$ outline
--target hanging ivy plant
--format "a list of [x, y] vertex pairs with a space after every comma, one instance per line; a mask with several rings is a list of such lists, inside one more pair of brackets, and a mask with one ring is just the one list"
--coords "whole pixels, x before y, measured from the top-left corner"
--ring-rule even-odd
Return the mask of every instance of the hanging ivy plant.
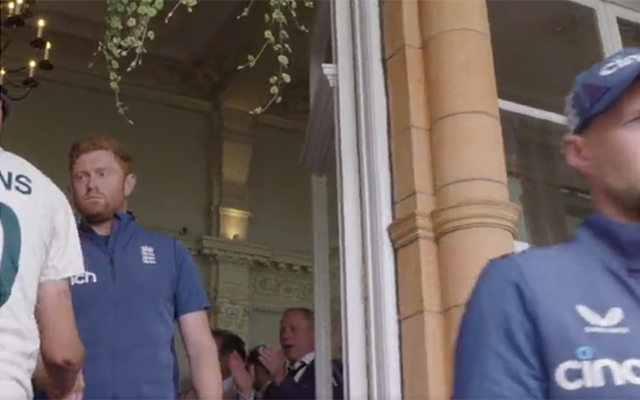
[[[106, 30], [103, 40], [99, 43], [96, 54], [102, 54], [106, 63], [110, 87], [114, 92], [118, 111], [131, 123], [133, 122], [126, 116], [126, 107], [120, 98], [120, 85], [122, 78], [122, 66], [125, 65], [125, 72], [129, 72], [142, 64], [142, 56], [146, 52], [145, 43], [154, 40], [155, 35], [149, 24], [165, 7], [165, 0], [106, 0], [107, 5], [106, 18]], [[308, 0], [268, 0], [269, 7], [263, 18], [267, 26], [264, 31], [262, 47], [257, 54], [248, 55], [246, 64], [239, 65], [239, 69], [254, 67], [259, 60], [270, 50], [276, 56], [278, 64], [277, 72], [269, 78], [270, 88], [270, 99], [264, 104], [251, 112], [259, 114], [267, 110], [270, 106], [282, 102], [282, 87], [293, 80], [288, 72], [292, 50], [289, 44], [290, 35], [287, 29], [290, 25], [300, 32], [308, 32], [307, 28], [300, 23], [297, 11], [299, 7], [313, 8], [313, 2]], [[166, 23], [181, 5], [191, 12], [197, 5], [199, 0], [178, 0], [165, 19]], [[251, 0], [238, 17], [242, 18], [249, 15], [255, 0]]]

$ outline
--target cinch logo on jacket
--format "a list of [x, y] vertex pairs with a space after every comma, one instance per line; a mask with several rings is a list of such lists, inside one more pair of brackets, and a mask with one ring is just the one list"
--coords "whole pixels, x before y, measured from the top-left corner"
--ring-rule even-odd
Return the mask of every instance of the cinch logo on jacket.
[[71, 286], [77, 285], [81, 285], [89, 283], [97, 283], [97, 276], [95, 273], [88, 271], [85, 272], [71, 277], [70, 280]]
[[570, 391], [588, 388], [601, 388], [608, 385], [617, 386], [636, 385], [640, 386], [640, 358], [632, 358], [620, 361], [608, 358], [603, 358], [595, 359], [595, 350], [589, 346], [584, 346], [577, 349], [576, 354], [576, 359], [563, 362], [555, 369], [555, 380], [559, 387]]

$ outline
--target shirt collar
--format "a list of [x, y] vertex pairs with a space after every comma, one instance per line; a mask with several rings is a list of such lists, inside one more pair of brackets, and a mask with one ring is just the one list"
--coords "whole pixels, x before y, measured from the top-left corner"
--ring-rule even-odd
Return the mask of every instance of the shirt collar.
[[300, 367], [303, 364], [307, 366], [314, 361], [315, 357], [315, 352], [312, 352], [307, 354], [293, 364], [294, 368]]
[[636, 223], [628, 223], [614, 220], [601, 214], [595, 214], [585, 219], [579, 234], [587, 234], [599, 244], [602, 251], [606, 252], [608, 256], [613, 256], [625, 263], [632, 271], [640, 271], [640, 224]]
[[233, 377], [229, 377], [223, 380], [223, 382], [222, 387], [223, 385], [223, 392], [227, 392], [234, 387], [234, 381]]

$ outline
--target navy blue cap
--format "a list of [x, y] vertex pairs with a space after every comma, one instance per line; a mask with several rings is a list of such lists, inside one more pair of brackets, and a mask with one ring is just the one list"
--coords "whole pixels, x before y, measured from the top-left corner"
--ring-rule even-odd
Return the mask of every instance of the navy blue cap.
[[592, 66], [578, 75], [575, 80], [572, 92], [567, 96], [566, 109], [569, 130], [573, 133], [577, 133], [584, 129], [587, 123], [612, 105], [640, 76], [640, 49], [628, 47]]

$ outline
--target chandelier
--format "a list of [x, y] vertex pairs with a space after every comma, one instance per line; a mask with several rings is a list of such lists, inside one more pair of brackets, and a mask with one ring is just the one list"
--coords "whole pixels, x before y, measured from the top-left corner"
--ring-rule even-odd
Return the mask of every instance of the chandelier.
[[[34, 23], [32, 22], [34, 15], [32, 10], [35, 0], [16, 0], [12, 1], [0, 0], [0, 94], [12, 100], [17, 101], [25, 99], [33, 89], [39, 85], [38, 79], [41, 71], [49, 71], [53, 69], [53, 65], [49, 60], [51, 47], [51, 43], [43, 36], [45, 24], [44, 19], [39, 19]], [[33, 29], [33, 37], [28, 44], [33, 54], [32, 58], [25, 62], [21, 62], [14, 59], [8, 60], [7, 52], [11, 45], [19, 45], [12, 42], [12, 35], [19, 29]], [[24, 56], [19, 53], [18, 58]]]

